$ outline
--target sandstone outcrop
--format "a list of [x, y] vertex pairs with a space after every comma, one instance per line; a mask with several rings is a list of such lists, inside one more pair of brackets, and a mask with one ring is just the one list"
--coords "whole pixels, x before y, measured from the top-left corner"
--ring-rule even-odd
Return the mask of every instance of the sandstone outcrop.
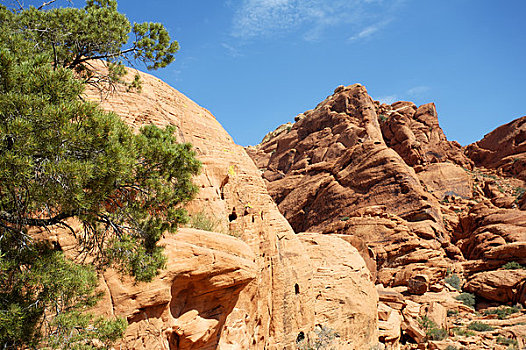
[[468, 281], [464, 287], [466, 291], [473, 293], [485, 299], [502, 303], [511, 303], [515, 304], [520, 302], [525, 304], [526, 300], [526, 270], [497, 270], [495, 271], [487, 271], [475, 274]]
[[[179, 141], [192, 143], [199, 159], [204, 163], [202, 173], [194, 180], [201, 189], [197, 197], [187, 208], [191, 214], [206, 214], [217, 222], [216, 230], [223, 232], [224, 240], [220, 243], [219, 234], [209, 233], [215, 240], [206, 240], [207, 233], [192, 231], [199, 243], [185, 245], [178, 240], [167, 251], [169, 268], [151, 283], [161, 289], [141, 292], [116, 275], [106, 275], [106, 300], [119, 296], [114, 303], [114, 314], [128, 317], [130, 325], [121, 346], [138, 349], [164, 348], [169, 349], [295, 349], [299, 334], [307, 335], [315, 331], [320, 318], [315, 315], [317, 266], [307, 252], [307, 248], [294, 232], [269, 195], [258, 170], [243, 148], [236, 145], [214, 117], [210, 113], [158, 79], [141, 72], [142, 92], [137, 93], [118, 86], [116, 92], [102, 99], [98, 91], [90, 89], [86, 92], [87, 99], [100, 102], [103, 108], [116, 112], [130, 126], [137, 128], [144, 124], [175, 125]], [[357, 342], [368, 348], [377, 342], [375, 294], [368, 294], [370, 298], [369, 309], [353, 311], [354, 303], [347, 303], [345, 314], [355, 313], [368, 320], [367, 324], [361, 325], [361, 333], [341, 339], [347, 342]], [[363, 276], [356, 283], [356, 290], [367, 292], [374, 283]], [[346, 260], [363, 262], [355, 250], [347, 250]], [[338, 301], [325, 300], [324, 309], [336, 309], [332, 304], [340, 306]], [[327, 283], [339, 284], [334, 276], [326, 276]], [[336, 270], [343, 268], [340, 263], [332, 259]], [[195, 270], [184, 270], [187, 264], [194, 264]], [[188, 237], [182, 229], [181, 241]], [[166, 236], [166, 245], [173, 239]], [[342, 327], [350, 325], [341, 320]], [[181, 261], [177, 256], [189, 258]], [[341, 327], [342, 334], [348, 331]]]
[[[524, 230], [526, 215], [525, 185], [521, 167], [523, 118], [498, 129], [483, 140], [466, 148], [447, 140], [439, 125], [434, 104], [417, 106], [410, 102], [399, 102], [389, 105], [374, 102], [363, 86], [357, 84], [346, 87], [341, 86], [315, 108], [295, 117], [295, 123], [284, 125], [266, 136], [261, 144], [246, 149], [260, 170], [271, 195], [295, 232], [305, 231], [340, 237], [358, 249], [376, 282], [379, 296], [378, 314], [379, 338], [387, 349], [417, 349], [476, 348], [481, 344], [488, 348], [505, 349], [502, 342], [523, 342], [524, 334], [509, 332], [506, 327], [519, 327], [522, 317], [516, 317], [490, 334], [477, 334], [466, 330], [471, 322], [486, 322], [485, 316], [476, 315], [473, 309], [460, 301], [469, 302], [470, 295], [460, 295], [469, 291], [476, 296], [478, 310], [504, 303], [524, 303], [525, 284], [522, 270], [502, 270], [505, 263], [526, 264], [526, 238]], [[510, 171], [510, 157], [514, 157], [515, 168]]]
[[476, 165], [499, 170], [506, 174], [525, 180], [526, 180], [526, 116], [525, 116], [499, 127], [488, 134], [481, 140], [466, 147], [466, 154], [474, 161]]
[[[315, 297], [314, 306], [314, 322], [332, 329], [339, 335], [332, 345], [344, 349], [365, 349], [378, 341], [376, 312], [373, 314], [369, 311], [377, 309], [378, 297], [377, 292], [372, 282], [370, 273], [358, 252], [353, 246], [335, 235], [324, 235], [308, 233], [303, 233], [298, 235], [310, 259], [313, 270], [312, 286]], [[298, 286], [297, 292], [300, 293], [302, 287]]]
[[[411, 277], [425, 271], [433, 282], [441, 278], [447, 269], [446, 254], [442, 247], [448, 246], [439, 199], [426, 190], [412, 167], [408, 165], [401, 155], [406, 156], [400, 149], [396, 151], [388, 146], [388, 142], [395, 142], [395, 136], [386, 140], [377, 111], [378, 107], [362, 85], [357, 84], [347, 87], [340, 87], [313, 110], [305, 112], [289, 130], [280, 133], [258, 146], [247, 150], [263, 173], [270, 193], [296, 232], [304, 231], [341, 234], [355, 236], [354, 243], [364, 258], [375, 260], [379, 272], [378, 277], [381, 282], [390, 285], [406, 284]], [[464, 164], [469, 164], [469, 160], [454, 146], [444, 153]], [[438, 123], [430, 120], [436, 116], [428, 106], [419, 111], [418, 115], [431, 126]], [[467, 195], [468, 183], [458, 183], [451, 187]], [[393, 113], [392, 118], [402, 118], [406, 110]], [[443, 136], [436, 136], [437, 143]], [[417, 130], [421, 127], [410, 124]], [[455, 168], [449, 172], [459, 171]]]
[[414, 103], [410, 102], [400, 101], [391, 105], [383, 104], [378, 107], [377, 111], [380, 121], [382, 133], [386, 144], [400, 155], [408, 165], [412, 166], [451, 161], [463, 167], [471, 168], [473, 162], [463, 154], [461, 146], [457, 141], [449, 142], [439, 125], [437, 112], [434, 104], [430, 103], [417, 107]]

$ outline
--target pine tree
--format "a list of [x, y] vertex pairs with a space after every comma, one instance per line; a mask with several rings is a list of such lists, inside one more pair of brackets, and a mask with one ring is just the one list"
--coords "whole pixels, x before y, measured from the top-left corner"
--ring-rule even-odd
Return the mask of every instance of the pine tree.
[[[85, 8], [23, 9], [12, 10], [0, 5], [0, 346], [5, 349], [46, 347], [90, 349], [94, 339], [109, 345], [123, 334], [126, 324], [122, 319], [108, 320], [85, 312], [96, 303], [97, 270], [111, 263], [141, 281], [150, 281], [166, 261], [157, 243], [164, 232], [173, 232], [188, 219], [183, 206], [198, 190], [190, 180], [201, 168], [190, 145], [177, 143], [171, 126], [163, 129], [148, 124], [135, 135], [115, 114], [102, 111], [97, 105], [80, 99], [85, 83], [96, 77], [89, 64], [89, 59], [107, 59], [114, 65], [107, 79], [119, 80], [123, 60], [131, 55], [157, 69], [170, 63], [177, 48], [162, 25], [149, 23], [131, 25], [112, 0], [88, 0]], [[36, 228], [50, 230], [59, 227], [66, 228], [77, 237], [79, 247], [95, 261], [88, 266], [68, 261], [60, 250], [44, 240], [36, 240], [31, 233]], [[137, 37], [130, 48], [123, 49], [130, 31]], [[80, 233], [70, 226], [71, 219], [83, 224]]]

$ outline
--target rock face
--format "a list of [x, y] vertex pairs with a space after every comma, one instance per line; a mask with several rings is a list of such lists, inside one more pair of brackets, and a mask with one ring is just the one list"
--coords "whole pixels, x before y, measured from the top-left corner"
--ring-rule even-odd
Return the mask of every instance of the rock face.
[[[305, 242], [296, 235], [269, 195], [258, 170], [243, 148], [234, 144], [231, 138], [210, 113], [161, 81], [147, 74], [141, 73], [142, 93], [130, 92], [121, 87], [101, 101], [101, 107], [118, 113], [133, 129], [148, 123], [177, 126], [178, 140], [192, 143], [203, 166], [202, 172], [194, 181], [201, 187], [198, 196], [188, 207], [190, 213], [204, 213], [217, 219], [217, 230], [240, 238], [234, 238], [227, 235], [183, 230], [173, 238], [166, 237], [168, 268], [150, 285], [135, 287], [123, 278], [113, 274], [105, 276], [107, 297], [113, 300], [113, 314], [127, 317], [130, 325], [121, 347], [139, 349], [294, 349], [300, 334], [307, 335], [312, 333], [324, 313], [316, 314], [319, 267], [316, 263], [322, 259], [329, 267], [338, 271], [344, 268], [338, 260], [320, 257], [329, 254], [325, 251], [310, 256]], [[348, 327], [357, 327], [354, 321], [333, 320], [331, 324], [335, 331], [343, 335], [340, 339], [344, 344], [362, 344], [364, 349], [377, 344], [376, 293], [371, 292], [373, 284], [357, 252], [349, 247], [343, 255], [354, 264], [352, 277], [345, 280], [346, 286], [353, 282], [360, 299], [368, 309], [356, 310], [351, 294], [344, 306], [328, 298], [323, 304], [324, 310], [341, 308], [342, 315], [360, 315], [356, 319], [368, 321], [360, 326], [361, 333], [348, 332]], [[94, 90], [87, 90], [86, 95], [89, 100], [100, 101], [100, 94]], [[334, 283], [336, 291], [341, 290], [337, 276], [326, 276], [327, 283]]]
[[526, 115], [509, 123], [501, 126], [485, 136], [482, 140], [470, 145], [466, 148], [467, 154], [475, 163], [476, 165], [499, 170], [507, 174], [526, 180]]
[[464, 288], [466, 291], [474, 293], [488, 300], [496, 301], [502, 303], [511, 303], [515, 304], [526, 300], [526, 270], [498, 270], [496, 271], [486, 271], [473, 275]]
[[387, 145], [397, 152], [404, 160], [410, 166], [420, 165], [450, 161], [464, 167], [471, 168], [473, 162], [463, 154], [460, 144], [448, 141], [445, 135], [439, 125], [437, 112], [434, 104], [430, 103], [417, 107], [414, 103], [410, 102], [401, 101], [390, 105], [382, 104], [377, 111], [381, 124], [381, 128], [384, 139]]
[[109, 270], [104, 273], [104, 280], [111, 297], [111, 315], [126, 315], [129, 323], [126, 335], [121, 345], [125, 348], [174, 349], [214, 349], [217, 344], [218, 334], [224, 326], [227, 316], [232, 312], [242, 290], [257, 277], [257, 268], [254, 254], [248, 245], [228, 235], [183, 228], [175, 235], [164, 239], [159, 243], [165, 247], [165, 254], [169, 257], [166, 268], [162, 272], [152, 283], [136, 283], [128, 278], [123, 278], [116, 272]]
[[[363, 242], [360, 252], [365, 259], [373, 256], [382, 272], [378, 275], [380, 280], [388, 285], [406, 284], [410, 277], [426, 270], [433, 281], [441, 277], [447, 266], [442, 246], [448, 246], [439, 199], [426, 191], [415, 171], [402, 157], [409, 157], [403, 150], [408, 141], [395, 135], [385, 138], [388, 126], [381, 126], [377, 111], [386, 110], [388, 106], [379, 107], [368, 94], [364, 87], [358, 84], [347, 87], [338, 87], [335, 92], [313, 110], [305, 112], [288, 132], [281, 132], [275, 137], [248, 151], [260, 169], [264, 169], [263, 177], [267, 182], [268, 189], [283, 214], [297, 233], [303, 231], [341, 234], [355, 237], [355, 243]], [[418, 134], [423, 121], [438, 129], [434, 109], [428, 106], [419, 111], [420, 124], [409, 123], [407, 134], [412, 130]], [[392, 110], [390, 118], [402, 120], [417, 113], [417, 107], [409, 106], [405, 109]], [[457, 159], [462, 164], [470, 162], [456, 147], [445, 142], [449, 145], [443, 156]], [[431, 139], [437, 142], [444, 139], [442, 131], [434, 130]], [[388, 142], [395, 143], [400, 146], [396, 149], [388, 147]], [[410, 165], [423, 163], [422, 158]]]
[[[331, 345], [344, 349], [364, 349], [378, 341], [378, 335], [376, 331], [377, 323], [376, 313], [372, 314], [369, 310], [376, 309], [378, 300], [377, 292], [372, 283], [370, 273], [366, 266], [364, 261], [353, 246], [335, 235], [324, 235], [303, 233], [298, 235], [310, 259], [313, 268], [312, 287], [315, 295], [314, 310], [314, 319], [316, 324], [325, 325], [331, 329], [338, 330], [339, 337]], [[296, 292], [301, 293], [299, 285]]]
[[459, 300], [469, 298], [460, 292], [475, 294], [479, 311], [502, 304], [521, 303], [526, 306], [524, 270], [507, 270], [501, 267], [510, 262], [526, 265], [526, 237], [525, 233], [526, 185], [522, 163], [526, 137], [525, 117], [499, 128], [477, 143], [463, 149], [458, 143], [448, 141], [439, 125], [434, 104], [417, 105], [403, 101], [388, 105], [373, 101], [363, 86], [358, 84], [346, 87], [341, 86], [315, 108], [296, 116], [294, 124], [285, 124], [267, 135], [261, 144], [246, 149], [260, 170], [271, 195], [295, 232], [316, 232], [345, 240], [359, 251], [377, 284], [379, 298], [378, 313], [379, 339], [387, 349], [418, 349], [475, 348], [482, 343], [486, 348], [506, 349], [502, 342], [524, 344], [525, 335], [520, 329], [522, 318], [517, 307], [511, 311], [520, 314], [489, 335], [456, 337], [473, 321], [487, 323], [486, 316], [479, 315]]

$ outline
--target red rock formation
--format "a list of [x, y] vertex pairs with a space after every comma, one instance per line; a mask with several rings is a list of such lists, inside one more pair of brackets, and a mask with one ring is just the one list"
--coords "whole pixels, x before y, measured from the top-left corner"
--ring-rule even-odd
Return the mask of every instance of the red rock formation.
[[[306, 246], [295, 234], [270, 197], [258, 170], [242, 148], [234, 144], [231, 138], [209, 112], [159, 80], [141, 72], [142, 93], [128, 92], [123, 86], [102, 101], [102, 107], [116, 112], [132, 127], [137, 128], [146, 123], [177, 126], [178, 140], [192, 143], [203, 166], [203, 171], [195, 180], [200, 188], [199, 196], [188, 206], [191, 213], [204, 212], [218, 220], [217, 230], [239, 237], [239, 239], [211, 233], [209, 240], [203, 231], [192, 238], [183, 233], [174, 249], [167, 247], [168, 269], [143, 290], [139, 291], [131, 285], [119, 282], [117, 276], [107, 276], [107, 296], [123, 296], [113, 303], [116, 315], [125, 316], [131, 322], [122, 345], [127, 348], [144, 349], [214, 349], [293, 349], [300, 333], [309, 334], [320, 320], [315, 314], [318, 267], [315, 262], [321, 251], [311, 257]], [[342, 334], [341, 341], [363, 344], [366, 349], [376, 344], [376, 294], [370, 291], [373, 283], [363, 269], [364, 262], [352, 248], [343, 253], [347, 260], [355, 262], [357, 270], [362, 272], [349, 279], [359, 287], [363, 310], [354, 310], [356, 304], [326, 301], [325, 307], [340, 308], [342, 317], [353, 314], [362, 315], [354, 321], [336, 317], [330, 320], [335, 332]], [[367, 324], [360, 324], [362, 332], [356, 335], [347, 331], [366, 318]], [[343, 269], [339, 261], [326, 259], [328, 268]], [[97, 91], [88, 90], [87, 99], [99, 101], [100, 97]], [[336, 277], [326, 276], [327, 281], [338, 285]]]
[[466, 147], [466, 154], [474, 161], [477, 166], [481, 166], [493, 169], [498, 169], [504, 173], [521, 179], [526, 181], [526, 116], [517, 119], [507, 124], [501, 126], [488, 134], [481, 140]]
[[[490, 302], [509, 303], [526, 301], [526, 283], [522, 271], [497, 270], [507, 262], [526, 263], [525, 213], [521, 209], [526, 208], [525, 183], [519, 179], [501, 177], [498, 172], [474, 166], [487, 165], [507, 174], [522, 174], [521, 169], [509, 170], [509, 154], [522, 156], [522, 122], [506, 126], [468, 149], [469, 160], [458, 143], [448, 141], [439, 126], [434, 103], [418, 107], [410, 102], [398, 102], [390, 105], [375, 103], [360, 84], [347, 87], [339, 87], [313, 110], [297, 115], [294, 124], [285, 125], [268, 134], [261, 144], [247, 149], [266, 181], [270, 193], [296, 232], [306, 231], [341, 237], [358, 249], [376, 280], [380, 299], [378, 311], [380, 339], [387, 349], [400, 349], [400, 341], [408, 341], [407, 349], [426, 348], [445, 349], [449, 346], [474, 348], [481, 343], [488, 348], [503, 349], [496, 335], [433, 341], [420, 319], [425, 316], [434, 323], [434, 332], [483, 318], [455, 298], [463, 291], [475, 293], [481, 309]], [[463, 319], [450, 317], [448, 310], [459, 312]], [[519, 332], [509, 335], [520, 341], [524, 333]], [[518, 326], [522, 319], [518, 316], [510, 325]]]
[[[376, 111], [378, 107], [362, 85], [340, 87], [313, 110], [304, 113], [289, 131], [279, 133], [275, 137], [248, 151], [260, 169], [265, 169], [263, 176], [267, 181], [269, 191], [279, 208], [297, 233], [302, 231], [345, 234], [355, 237], [354, 242], [366, 260], [373, 257], [383, 271], [378, 278], [388, 285], [406, 284], [409, 277], [426, 269], [433, 281], [439, 279], [447, 265], [441, 245], [448, 246], [448, 238], [445, 234], [440, 206], [436, 197], [425, 190], [415, 172], [400, 155], [408, 156], [399, 149], [399, 154], [387, 146]], [[431, 115], [428, 106], [418, 111], [419, 125], [425, 122], [438, 128], [435, 115]], [[460, 162], [470, 162], [452, 145], [444, 153]], [[405, 110], [390, 113], [402, 117]], [[416, 114], [416, 108], [406, 115]], [[396, 140], [394, 134], [390, 141]], [[437, 136], [436, 143], [442, 139]]]
[[408, 165], [412, 166], [430, 163], [444, 162], [448, 160], [467, 168], [472, 168], [472, 162], [463, 154], [460, 143], [453, 141], [449, 142], [439, 125], [436, 109], [433, 103], [426, 104], [417, 108], [414, 103], [401, 101], [390, 105], [384, 104], [378, 107], [378, 112], [381, 123], [381, 129], [386, 144], [400, 155]]

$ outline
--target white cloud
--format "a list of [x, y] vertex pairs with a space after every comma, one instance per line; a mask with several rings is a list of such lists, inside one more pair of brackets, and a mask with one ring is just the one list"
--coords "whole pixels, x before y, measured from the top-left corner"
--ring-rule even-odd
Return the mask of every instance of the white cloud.
[[421, 95], [430, 90], [431, 88], [428, 86], [418, 86], [411, 88], [406, 91], [406, 94], [412, 97], [416, 97]]
[[365, 39], [370, 37], [374, 34], [376, 33], [388, 24], [392, 20], [385, 20], [366, 27], [356, 34], [350, 37], [348, 40], [353, 41], [361, 39]]
[[221, 43], [221, 45], [227, 52], [230, 56], [236, 58], [242, 56], [238, 49], [233, 46], [226, 43]]
[[390, 105], [399, 100], [398, 96], [396, 95], [387, 95], [389, 96], [384, 96], [379, 98], [380, 103], [383, 104], [383, 103], [388, 104]]
[[359, 28], [357, 35], [364, 37], [368, 36], [379, 30], [389, 22], [384, 20], [373, 26], [369, 24], [385, 17], [399, 0], [393, 0], [386, 2], [379, 0], [243, 0], [241, 5], [235, 11], [232, 28], [232, 36], [242, 39], [250, 39], [260, 37], [267, 37], [303, 28], [303, 40], [314, 40], [319, 39], [326, 28], [344, 24]]

